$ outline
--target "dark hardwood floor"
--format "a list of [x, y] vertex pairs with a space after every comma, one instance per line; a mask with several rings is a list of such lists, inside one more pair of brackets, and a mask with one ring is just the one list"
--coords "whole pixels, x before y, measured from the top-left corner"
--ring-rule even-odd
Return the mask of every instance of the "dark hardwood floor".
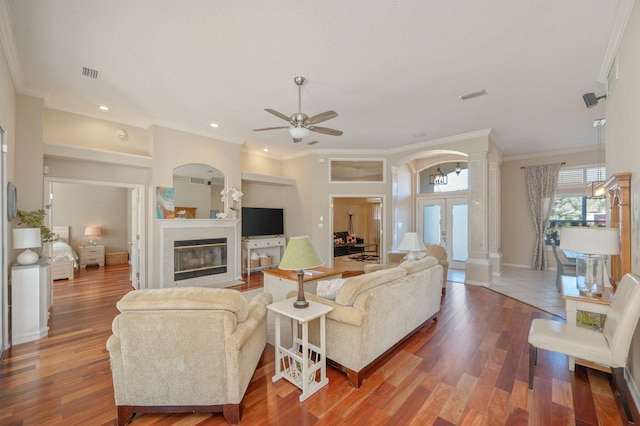
[[[242, 425], [502, 425], [617, 425], [625, 423], [619, 398], [608, 374], [578, 366], [575, 373], [568, 372], [566, 356], [540, 351], [533, 393], [527, 389], [528, 344], [527, 333], [531, 318], [552, 318], [549, 314], [484, 288], [449, 283], [438, 320], [425, 326], [403, 345], [384, 359], [358, 389], [351, 387], [342, 373], [328, 367], [329, 385], [302, 403], [298, 402], [299, 390], [284, 380], [273, 383], [274, 363], [273, 347], [268, 344], [243, 401]], [[55, 281], [49, 337], [12, 347], [0, 364], [0, 425], [116, 425], [111, 373], [105, 343], [111, 332], [111, 322], [117, 311], [114, 304], [130, 289], [127, 267], [111, 266], [80, 271], [72, 281]], [[148, 414], [134, 417], [132, 425], [226, 425], [222, 414], [195, 413], [191, 414]], [[262, 280], [260, 272], [251, 277], [241, 290], [261, 287]], [[636, 408], [632, 407], [634, 416], [640, 419]]]

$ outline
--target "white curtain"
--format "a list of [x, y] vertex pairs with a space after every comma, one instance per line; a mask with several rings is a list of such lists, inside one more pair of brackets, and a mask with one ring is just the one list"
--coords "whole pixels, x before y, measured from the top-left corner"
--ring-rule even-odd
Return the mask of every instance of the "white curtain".
[[525, 167], [526, 179], [530, 210], [533, 224], [536, 236], [533, 248], [531, 263], [531, 269], [536, 270], [545, 270], [547, 262], [546, 258], [545, 235], [547, 231], [549, 222], [549, 218], [557, 187], [559, 173], [561, 165], [561, 163], [546, 165]]

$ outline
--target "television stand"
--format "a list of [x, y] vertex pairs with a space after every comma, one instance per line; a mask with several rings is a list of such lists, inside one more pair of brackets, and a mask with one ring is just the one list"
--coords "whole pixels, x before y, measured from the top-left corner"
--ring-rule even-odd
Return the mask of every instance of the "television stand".
[[[286, 246], [286, 241], [285, 237], [275, 237], [244, 239], [242, 243], [243, 251], [243, 272], [248, 275], [252, 272], [273, 268], [278, 266]], [[268, 264], [262, 264], [266, 262], [261, 257], [256, 263], [255, 259], [252, 263], [251, 257], [253, 252], [260, 254], [264, 253], [268, 255]]]

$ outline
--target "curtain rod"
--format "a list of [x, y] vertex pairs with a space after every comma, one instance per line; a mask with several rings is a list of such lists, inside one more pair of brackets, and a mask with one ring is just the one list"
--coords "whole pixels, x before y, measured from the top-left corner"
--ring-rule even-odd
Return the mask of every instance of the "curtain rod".
[[[521, 169], [524, 169], [528, 166], [521, 166]], [[564, 165], [566, 164], [566, 162], [562, 162], [559, 164]]]

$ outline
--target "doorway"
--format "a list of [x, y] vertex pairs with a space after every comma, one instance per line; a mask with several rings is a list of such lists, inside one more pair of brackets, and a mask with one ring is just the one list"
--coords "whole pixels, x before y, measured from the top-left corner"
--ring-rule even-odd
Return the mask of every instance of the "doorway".
[[[86, 237], [83, 236], [83, 227], [89, 224], [100, 225], [105, 223], [92, 223], [96, 221], [100, 222], [108, 222], [107, 234], [103, 234], [101, 238], [118, 242], [110, 245], [112, 250], [128, 252], [131, 275], [131, 284], [134, 289], [139, 289], [143, 287], [145, 282], [144, 271], [144, 228], [143, 224], [144, 202], [144, 185], [60, 178], [45, 178], [45, 183], [47, 203], [52, 205], [48, 219], [50, 228], [54, 223], [72, 226], [70, 243], [74, 246], [84, 245]], [[99, 214], [87, 204], [86, 194], [94, 192], [99, 198], [99, 194], [114, 198], [100, 199], [100, 204], [104, 202], [109, 206], [99, 210]], [[60, 223], [60, 217], [56, 218], [56, 212], [63, 214], [69, 223]], [[109, 201], [113, 201], [113, 209]]]
[[444, 198], [426, 198], [418, 199], [417, 205], [418, 233], [423, 236], [423, 242], [440, 245], [446, 249], [451, 269], [464, 269], [466, 260], [468, 256], [468, 210], [467, 197], [448, 197]]
[[[348, 270], [364, 270], [364, 265], [368, 263], [380, 263], [385, 246], [383, 235], [383, 196], [332, 196], [331, 201], [332, 210], [331, 214], [332, 222], [332, 249], [333, 267]], [[346, 241], [346, 234], [355, 236], [355, 240]]]

